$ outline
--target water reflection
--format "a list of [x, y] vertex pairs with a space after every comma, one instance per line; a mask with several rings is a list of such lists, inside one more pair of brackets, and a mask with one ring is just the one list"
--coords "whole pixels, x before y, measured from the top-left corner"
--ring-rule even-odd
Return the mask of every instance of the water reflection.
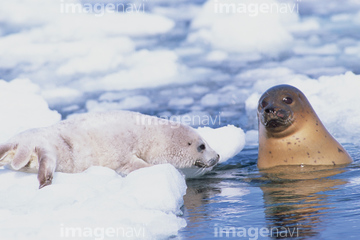
[[323, 229], [326, 223], [326, 214], [333, 207], [328, 192], [336, 189], [347, 182], [340, 179], [330, 177], [346, 171], [340, 168], [319, 166], [313, 167], [283, 166], [264, 171], [261, 170], [263, 183], [260, 187], [263, 192], [265, 204], [265, 215], [267, 222], [268, 228], [298, 228], [299, 237], [303, 238], [313, 236], [317, 236]]
[[245, 212], [246, 204], [244, 204], [243, 196], [249, 194], [249, 191], [246, 187], [246, 183], [236, 182], [228, 182], [221, 178], [206, 178], [187, 181], [187, 191], [184, 197], [184, 205], [185, 215], [188, 225], [188, 231], [197, 231], [197, 237], [199, 237], [199, 226], [205, 231], [205, 235], [213, 234], [213, 226], [215, 223], [211, 221], [216, 219], [220, 220], [220, 222], [228, 220], [234, 216], [238, 216], [242, 213]]
[[[228, 239], [239, 239], [240, 228], [250, 229], [255, 228], [259, 230], [257, 239], [269, 239], [270, 234], [266, 237], [260, 237], [260, 228], [275, 229], [287, 228], [295, 238], [294, 228], [298, 228], [299, 239], [320, 239], [323, 233], [329, 230], [328, 225], [333, 225], [331, 218], [334, 218], [334, 213], [339, 210], [339, 202], [335, 200], [334, 194], [346, 188], [343, 184], [347, 184], [349, 167], [345, 169], [341, 168], [320, 166], [312, 167], [279, 167], [259, 172], [256, 166], [257, 149], [245, 149], [241, 158], [235, 158], [215, 168], [213, 172], [201, 178], [187, 181], [188, 190], [184, 200], [184, 217], [187, 222], [187, 227], [180, 231], [180, 236], [184, 239], [219, 239], [216, 235], [216, 230], [235, 227], [236, 237], [230, 230]], [[290, 237], [290, 234], [284, 235], [278, 234], [278, 238], [285, 237]], [[249, 239], [249, 235], [240, 239]], [[226, 237], [226, 233], [221, 234]], [[277, 238], [273, 233], [273, 238]]]

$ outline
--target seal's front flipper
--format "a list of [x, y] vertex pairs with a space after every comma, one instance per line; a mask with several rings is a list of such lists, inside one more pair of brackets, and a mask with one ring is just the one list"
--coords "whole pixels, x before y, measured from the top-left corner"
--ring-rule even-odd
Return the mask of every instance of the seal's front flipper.
[[56, 159], [55, 157], [50, 155], [44, 150], [40, 150], [39, 153], [39, 168], [38, 173], [39, 189], [40, 189], [48, 185], [51, 185], [53, 177], [54, 172], [56, 167]]
[[31, 153], [33, 152], [33, 148], [32, 150], [27, 144], [19, 144], [16, 149], [16, 152], [12, 161], [11, 164], [12, 169], [17, 170], [21, 169], [22, 168], [27, 165], [30, 160]]
[[12, 149], [12, 144], [7, 143], [9, 144], [4, 144], [0, 145], [0, 166], [2, 166], [8, 163], [8, 161], [3, 161], [6, 157], [8, 152]]
[[153, 165], [146, 162], [142, 159], [134, 155], [128, 160], [130, 161], [126, 161], [126, 164], [116, 169], [116, 172], [123, 176], [125, 176], [131, 172], [133, 171], [141, 168], [153, 166]]

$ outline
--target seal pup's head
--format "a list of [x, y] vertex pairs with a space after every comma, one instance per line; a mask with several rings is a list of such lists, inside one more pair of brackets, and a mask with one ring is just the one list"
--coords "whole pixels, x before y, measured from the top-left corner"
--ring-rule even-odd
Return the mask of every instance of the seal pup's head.
[[214, 151], [204, 139], [192, 128], [188, 126], [180, 124], [178, 128], [163, 127], [164, 135], [162, 139], [167, 142], [160, 145], [166, 146], [165, 152], [162, 154], [161, 158], [164, 159], [183, 172], [187, 178], [190, 178], [200, 176], [211, 170], [219, 161], [220, 157], [218, 153]]
[[193, 165], [189, 167], [183, 167], [179, 168], [184, 174], [186, 178], [195, 178], [205, 174], [206, 173], [212, 170], [215, 165], [219, 162], [220, 156], [208, 145], [204, 139], [200, 138], [198, 138], [190, 144], [188, 142], [188, 146], [191, 150], [191, 151], [195, 152], [191, 161]]
[[[304, 106], [312, 108], [308, 102], [305, 96], [301, 91], [294, 87], [289, 85], [279, 85], [271, 88], [264, 93], [260, 98], [258, 104], [258, 114], [259, 124], [262, 124], [268, 132], [272, 134], [273, 136], [277, 134], [284, 134], [288, 135], [295, 130], [293, 122], [295, 121], [299, 114], [305, 111]], [[312, 113], [314, 111], [311, 109]]]
[[189, 127], [185, 126], [180, 132], [185, 133], [180, 139], [187, 149], [184, 153], [186, 157], [188, 164], [179, 168], [184, 174], [188, 178], [192, 178], [200, 176], [212, 170], [214, 166], [218, 163], [220, 158], [219, 154], [215, 152], [203, 138], [193, 129]]

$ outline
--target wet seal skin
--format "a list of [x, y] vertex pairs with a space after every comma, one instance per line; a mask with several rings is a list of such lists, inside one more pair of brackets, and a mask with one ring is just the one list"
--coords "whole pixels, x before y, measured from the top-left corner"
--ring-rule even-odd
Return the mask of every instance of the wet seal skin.
[[277, 166], [286, 165], [331, 165], [333, 166], [351, 163], [353, 160], [347, 152], [331, 135], [326, 129], [320, 120], [307, 99], [303, 93], [295, 87], [288, 85], [278, 85], [267, 90], [259, 99], [258, 108], [259, 141], [258, 166], [259, 169], [265, 169]]
[[15, 136], [6, 143], [0, 145], [0, 166], [6, 165], [15, 170], [31, 172], [37, 172], [40, 188], [52, 184], [54, 171], [70, 173], [81, 172], [92, 166], [103, 166], [116, 170], [120, 175], [125, 175], [137, 169], [154, 165], [168, 163], [179, 169], [186, 168], [193, 168], [202, 170], [206, 168], [211, 168], [219, 162], [219, 156], [194, 129], [188, 126], [162, 119], [134, 112], [124, 111], [112, 111], [114, 112], [80, 114], [49, 127], [28, 130]]

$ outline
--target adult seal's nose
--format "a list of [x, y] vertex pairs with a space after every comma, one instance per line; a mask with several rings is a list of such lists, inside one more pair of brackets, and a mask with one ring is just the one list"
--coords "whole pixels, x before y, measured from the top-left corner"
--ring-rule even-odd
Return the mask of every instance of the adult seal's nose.
[[264, 111], [267, 113], [274, 113], [275, 111], [275, 109], [273, 108], [266, 108]]

